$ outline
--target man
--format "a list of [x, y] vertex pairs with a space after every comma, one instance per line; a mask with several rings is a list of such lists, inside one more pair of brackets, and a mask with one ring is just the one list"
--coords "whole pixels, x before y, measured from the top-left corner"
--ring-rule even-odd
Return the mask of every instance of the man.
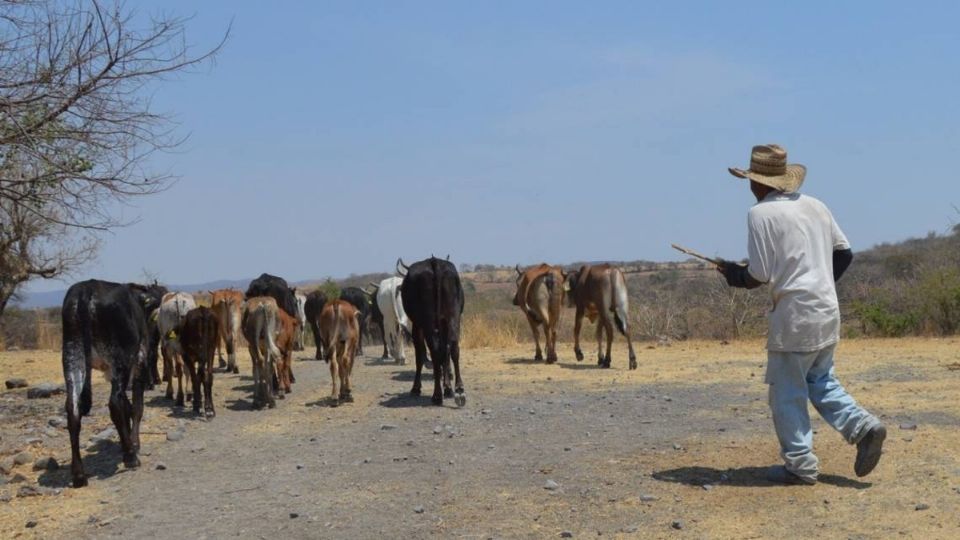
[[770, 284], [773, 307], [769, 314], [768, 359], [765, 381], [769, 386], [769, 402], [785, 465], [771, 467], [766, 475], [769, 481], [788, 484], [816, 484], [819, 461], [813, 452], [813, 439], [807, 405], [808, 398], [823, 418], [857, 448], [854, 470], [860, 478], [870, 473], [879, 462], [886, 430], [877, 418], [858, 405], [839, 382], [834, 373], [834, 352], [839, 339], [840, 315], [835, 284], [853, 259], [848, 241], [825, 205], [818, 200], [797, 192], [805, 177], [806, 167], [787, 163], [787, 152], [778, 145], [770, 144], [753, 147], [749, 170], [729, 168], [731, 175], [750, 180], [750, 188], [757, 201], [748, 214], [748, 266], [722, 261], [718, 268], [730, 286], [749, 288]]

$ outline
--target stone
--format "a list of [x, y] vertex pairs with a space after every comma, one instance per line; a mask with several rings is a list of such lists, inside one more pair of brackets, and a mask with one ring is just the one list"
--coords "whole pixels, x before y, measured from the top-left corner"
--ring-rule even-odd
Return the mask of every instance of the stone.
[[443, 429], [441, 426], [435, 426], [433, 429], [433, 433], [435, 434], [439, 434], [442, 433]]
[[5, 381], [6, 388], [8, 389], [23, 388], [28, 386], [26, 379], [20, 378], [12, 378]]
[[10, 483], [18, 483], [27, 482], [28, 478], [24, 475], [20, 473], [16, 473], [9, 479]]
[[44, 436], [45, 436], [49, 438], [55, 438], [60, 436], [60, 433], [55, 429], [51, 427], [47, 427], [43, 432]]
[[556, 482], [550, 479], [548, 479], [545, 483], [543, 487], [547, 490], [551, 491], [556, 490], [560, 488], [560, 485]]
[[17, 465], [23, 465], [29, 463], [33, 460], [33, 455], [29, 452], [23, 451], [25, 452], [21, 452], [14, 457], [14, 463]]
[[683, 529], [684, 525], [682, 521], [680, 520], [676, 520], [672, 521], [671, 526], [674, 529], [679, 530]]
[[158, 470], [167, 470], [167, 468], [166, 464], [162, 462], [158, 462], [157, 464], [156, 462], [155, 469]]
[[33, 465], [33, 469], [38, 471], [41, 470], [55, 471], [59, 469], [59, 464], [54, 457], [47, 456], [45, 457], [41, 457], [36, 460]]
[[43, 488], [31, 485], [22, 485], [17, 491], [17, 497], [23, 498], [28, 497], [45, 495], [44, 490], [47, 488]]
[[111, 426], [104, 429], [99, 432], [93, 436], [90, 440], [95, 443], [106, 440], [110, 440], [117, 436], [117, 432], [115, 428]]
[[34, 387], [30, 388], [27, 392], [27, 399], [33, 399], [48, 398], [60, 394], [64, 391], [63, 387], [54, 383], [47, 382], [41, 383]]
[[901, 430], [915, 430], [917, 429], [917, 425], [916, 423], [908, 422], [904, 422], [906, 423], [901, 423], [899, 426]]
[[927, 510], [931, 507], [928, 504], [924, 503], [920, 503], [915, 506], [915, 510], [918, 511], [922, 511]]
[[715, 487], [711, 484], [705, 484], [702, 486], [703, 490], [709, 491], [713, 489]]
[[180, 430], [172, 430], [167, 432], [166, 437], [167, 441], [176, 442], [182, 440], [184, 436], [184, 431]]
[[397, 428], [397, 426], [392, 424], [381, 424], [380, 429], [381, 430], [385, 431], [389, 430], [393, 430]]
[[570, 531], [562, 531], [559, 536], [562, 538], [573, 538], [574, 534]]
[[289, 515], [290, 519], [295, 519], [299, 517], [299, 514], [295, 512], [290, 512]]
[[415, 513], [420, 514], [424, 513], [425, 510], [423, 506], [422, 505], [418, 505], [413, 508]]
[[653, 502], [659, 500], [659, 497], [649, 494], [641, 494], [638, 499], [642, 502]]
[[639, 527], [635, 525], [630, 525], [632, 526], [626, 526], [622, 528], [621, 527], [621, 532], [627, 534], [632, 534], [638, 532]]
[[47, 421], [48, 425], [55, 428], [66, 428], [68, 424], [66, 418], [59, 416], [50, 417]]
[[14, 458], [12, 457], [8, 457], [0, 460], [0, 472], [4, 475], [9, 474], [13, 469], [15, 465]]
[[27, 521], [25, 525], [26, 528], [33, 528], [37, 526], [37, 521], [31, 520], [29, 521]]

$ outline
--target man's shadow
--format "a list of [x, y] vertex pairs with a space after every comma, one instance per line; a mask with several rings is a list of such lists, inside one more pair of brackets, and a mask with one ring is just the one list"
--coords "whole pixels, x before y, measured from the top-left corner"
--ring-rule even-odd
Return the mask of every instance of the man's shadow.
[[[698, 466], [691, 466], [654, 472], [652, 477], [657, 480], [682, 484], [691, 486], [718, 485], [745, 487], [771, 487], [784, 485], [766, 480], [767, 467], [745, 467], [724, 470]], [[871, 487], [872, 483], [860, 481], [840, 476], [827, 474], [820, 474], [817, 482], [840, 487], [858, 489], [865, 489]]]

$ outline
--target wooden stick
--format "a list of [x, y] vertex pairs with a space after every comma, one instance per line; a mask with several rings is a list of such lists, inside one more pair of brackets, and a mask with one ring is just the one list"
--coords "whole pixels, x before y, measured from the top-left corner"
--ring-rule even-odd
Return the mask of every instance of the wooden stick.
[[711, 258], [701, 254], [693, 250], [680, 246], [676, 244], [671, 244], [671, 247], [681, 252], [694, 257], [708, 262], [713, 264], [717, 266], [721, 266], [721, 261], [717, 259]]

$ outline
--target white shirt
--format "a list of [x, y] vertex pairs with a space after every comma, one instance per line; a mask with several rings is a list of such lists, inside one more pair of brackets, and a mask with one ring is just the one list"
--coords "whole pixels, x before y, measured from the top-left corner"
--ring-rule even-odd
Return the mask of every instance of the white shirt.
[[757, 281], [769, 283], [774, 308], [768, 314], [769, 327], [767, 349], [773, 351], [798, 352], [816, 351], [839, 341], [840, 314], [833, 274], [833, 250], [849, 249], [849, 242], [824, 204], [815, 198], [797, 193], [787, 194], [775, 191], [751, 208], [748, 214], [748, 246], [749, 260], [748, 271]]

